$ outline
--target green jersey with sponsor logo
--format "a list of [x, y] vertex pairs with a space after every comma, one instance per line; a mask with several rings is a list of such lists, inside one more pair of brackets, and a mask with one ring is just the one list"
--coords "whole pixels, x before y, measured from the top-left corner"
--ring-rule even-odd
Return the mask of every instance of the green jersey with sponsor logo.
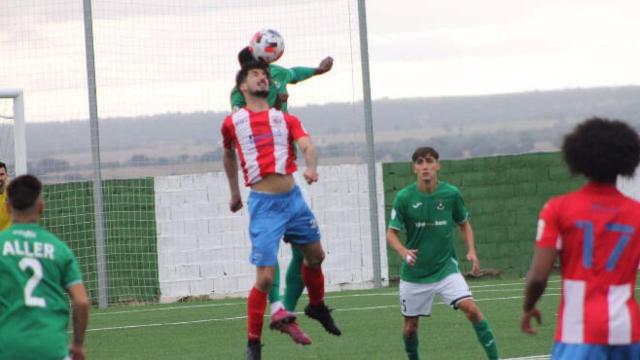
[[410, 249], [418, 249], [416, 263], [411, 267], [403, 260], [401, 267], [401, 279], [408, 282], [429, 283], [440, 281], [449, 275], [459, 271], [457, 259], [454, 249], [452, 237], [454, 227], [466, 221], [469, 215], [458, 188], [445, 182], [439, 181], [435, 191], [429, 194], [420, 191], [415, 183], [404, 188], [398, 192], [394, 201], [390, 219], [389, 227], [401, 231], [406, 231], [406, 247]]
[[0, 360], [33, 359], [63, 359], [68, 353], [68, 341], [67, 334], [69, 318], [69, 302], [66, 296], [66, 289], [82, 281], [78, 263], [71, 250], [57, 237], [36, 224], [14, 224], [0, 234]]

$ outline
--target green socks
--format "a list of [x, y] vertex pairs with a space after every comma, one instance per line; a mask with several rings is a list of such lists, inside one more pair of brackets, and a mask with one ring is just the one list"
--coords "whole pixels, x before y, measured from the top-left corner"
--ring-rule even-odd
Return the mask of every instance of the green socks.
[[278, 262], [276, 262], [275, 269], [275, 273], [271, 289], [270, 290], [268, 296], [269, 303], [271, 304], [275, 302], [280, 301], [280, 268]]
[[284, 299], [284, 306], [289, 311], [295, 311], [297, 303], [304, 290], [305, 286], [302, 279], [301, 270], [303, 259], [303, 254], [295, 245], [292, 249], [292, 258], [288, 267], [286, 277], [286, 285]]
[[487, 354], [487, 358], [491, 360], [498, 360], [498, 352], [497, 347], [493, 333], [487, 320], [484, 319], [476, 323], [472, 323], [475, 332], [478, 340]]
[[418, 345], [418, 338], [417, 334], [412, 335], [414, 336], [409, 337], [403, 336], [404, 345], [406, 354], [407, 354], [409, 360], [419, 360]]

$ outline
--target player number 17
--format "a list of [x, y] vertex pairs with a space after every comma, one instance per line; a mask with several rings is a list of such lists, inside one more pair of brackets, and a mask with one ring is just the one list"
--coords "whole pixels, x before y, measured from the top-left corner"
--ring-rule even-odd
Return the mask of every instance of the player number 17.
[[[634, 229], [633, 227], [628, 225], [615, 223], [610, 223], [606, 225], [606, 231], [620, 233], [620, 235], [615, 246], [606, 263], [606, 270], [610, 272], [614, 270], [627, 244], [633, 235]], [[592, 221], [580, 220], [576, 222], [576, 227], [583, 229], [583, 264], [585, 268], [590, 269], [592, 266], [593, 261], [594, 235], [594, 227]]]

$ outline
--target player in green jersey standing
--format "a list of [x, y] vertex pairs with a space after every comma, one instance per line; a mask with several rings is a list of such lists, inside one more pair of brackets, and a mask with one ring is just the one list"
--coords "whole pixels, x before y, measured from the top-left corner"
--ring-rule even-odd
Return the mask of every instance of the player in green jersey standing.
[[[309, 337], [290, 320], [295, 319], [295, 307], [305, 288], [301, 274], [301, 270], [303, 259], [303, 253], [297, 248], [292, 246], [292, 258], [287, 269], [284, 301], [281, 301], [280, 292], [280, 266], [276, 263], [274, 280], [269, 294], [270, 312], [270, 328], [279, 330], [290, 335], [295, 342], [305, 344], [310, 342]], [[267, 99], [269, 106], [288, 113], [288, 97], [287, 85], [306, 80], [316, 75], [320, 75], [329, 72], [333, 65], [333, 58], [325, 57], [316, 68], [304, 67], [285, 68], [272, 63], [268, 64], [271, 80], [269, 86]], [[234, 86], [231, 95], [231, 101], [232, 111], [236, 111], [247, 104], [240, 91]], [[238, 54], [238, 61], [240, 65], [256, 61], [248, 47], [244, 47]], [[339, 335], [339, 330], [330, 326], [324, 329], [333, 335]], [[297, 178], [297, 173], [293, 175], [298, 184], [302, 183]], [[306, 199], [305, 189], [301, 187]]]
[[[477, 273], [480, 266], [475, 249], [473, 232], [460, 191], [453, 185], [438, 180], [438, 172], [440, 168], [439, 155], [435, 149], [428, 147], [419, 147], [412, 156], [413, 170], [416, 175], [416, 182], [399, 191], [394, 201], [387, 233], [388, 243], [404, 260], [401, 266], [400, 296], [401, 312], [404, 317], [403, 335], [405, 350], [410, 360], [419, 359], [418, 350], [418, 320], [420, 316], [430, 316], [435, 294], [455, 309], [461, 309], [472, 324], [478, 339], [489, 359], [498, 359], [498, 351], [492, 331], [487, 321], [473, 300], [470, 290], [459, 270], [457, 258], [453, 247], [452, 236], [454, 225], [460, 228], [467, 250], [466, 259], [472, 262], [472, 273]], [[402, 244], [399, 237], [399, 231], [406, 231], [406, 244]]]
[[[84, 359], [83, 341], [88, 320], [89, 302], [86, 290], [83, 284], [77, 261], [70, 249], [58, 238], [38, 225], [44, 206], [41, 182], [30, 174], [16, 177], [8, 186], [8, 205], [12, 220], [12, 225], [0, 235], [0, 360], [24, 360], [28, 359], [57, 360], [68, 359], [79, 360]], [[69, 343], [67, 337], [69, 317], [69, 304], [64, 292], [69, 294], [73, 310], [73, 340]]]

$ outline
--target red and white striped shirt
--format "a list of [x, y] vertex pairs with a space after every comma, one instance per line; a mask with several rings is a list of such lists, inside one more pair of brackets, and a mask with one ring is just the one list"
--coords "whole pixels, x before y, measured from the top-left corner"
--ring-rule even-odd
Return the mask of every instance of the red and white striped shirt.
[[246, 187], [254, 184], [270, 174], [291, 174], [296, 171], [295, 154], [293, 143], [300, 138], [308, 135], [298, 118], [294, 116], [275, 109], [259, 112], [253, 112], [245, 107], [226, 117], [222, 125], [223, 146], [227, 149], [232, 149], [235, 143], [240, 159]]
[[552, 247], [559, 250], [562, 276], [562, 293], [555, 340], [563, 343], [586, 344], [619, 345], [640, 342], [640, 320], [638, 303], [633, 296], [640, 257], [640, 203], [624, 196], [613, 186], [590, 183], [580, 190], [551, 199], [541, 211], [536, 239], [536, 247]]

